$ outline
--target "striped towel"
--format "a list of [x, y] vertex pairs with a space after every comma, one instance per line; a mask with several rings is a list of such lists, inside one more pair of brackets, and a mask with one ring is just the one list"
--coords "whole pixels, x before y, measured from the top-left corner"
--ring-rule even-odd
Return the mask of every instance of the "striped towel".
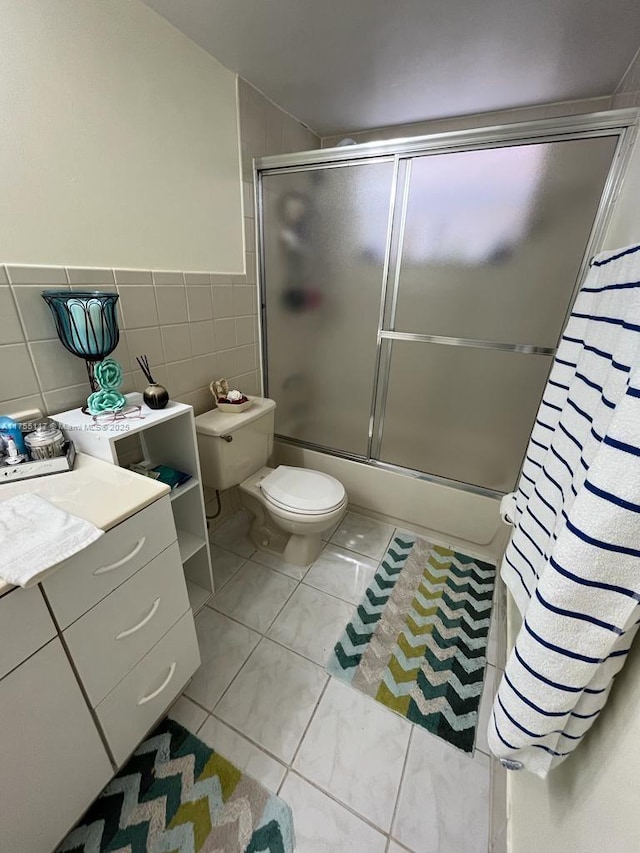
[[640, 245], [599, 255], [592, 265], [561, 340], [533, 430], [516, 495], [515, 527], [500, 570], [523, 617], [523, 624], [510, 656], [496, 697], [489, 726], [489, 745], [497, 757], [514, 760], [541, 777], [571, 754], [596, 719], [607, 699], [614, 677], [621, 668], [638, 627], [640, 591], [640, 249]]

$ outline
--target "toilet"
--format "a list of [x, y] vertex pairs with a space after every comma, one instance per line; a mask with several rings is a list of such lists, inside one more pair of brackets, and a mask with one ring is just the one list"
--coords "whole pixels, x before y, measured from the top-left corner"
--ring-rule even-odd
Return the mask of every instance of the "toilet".
[[217, 409], [198, 415], [195, 420], [203, 485], [221, 491], [239, 484], [241, 502], [251, 514], [250, 537], [256, 547], [279, 555], [287, 562], [297, 565], [308, 565], [318, 557], [322, 548], [322, 536], [346, 514], [347, 498], [344, 486], [335, 478], [322, 472], [282, 465], [275, 468], [265, 466], [273, 450], [275, 401], [265, 398], [252, 398], [252, 406], [242, 413], [225, 413]]

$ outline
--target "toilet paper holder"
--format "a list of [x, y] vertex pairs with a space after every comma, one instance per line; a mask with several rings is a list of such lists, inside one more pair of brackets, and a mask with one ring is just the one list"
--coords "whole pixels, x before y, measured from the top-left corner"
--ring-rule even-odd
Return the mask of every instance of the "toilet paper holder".
[[507, 494], [501, 499], [499, 512], [501, 518], [504, 523], [510, 526], [515, 526], [517, 504], [516, 499], [516, 493], [511, 493]]

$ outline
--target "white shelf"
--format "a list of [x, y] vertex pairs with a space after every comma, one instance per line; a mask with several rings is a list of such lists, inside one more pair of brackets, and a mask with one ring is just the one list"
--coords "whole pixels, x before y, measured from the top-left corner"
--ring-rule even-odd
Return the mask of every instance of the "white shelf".
[[78, 433], [82, 434], [89, 431], [94, 442], [116, 441], [126, 436], [143, 431], [191, 411], [191, 407], [185, 404], [170, 400], [165, 408], [160, 410], [152, 410], [144, 404], [142, 394], [135, 392], [126, 395], [127, 405], [140, 405], [140, 417], [125, 417], [108, 424], [101, 424], [97, 428], [91, 416], [83, 413], [80, 408], [74, 409], [55, 415], [56, 420], [60, 420], [66, 429], [74, 430], [77, 434], [73, 436], [75, 442]]
[[207, 544], [205, 540], [185, 530], [177, 529], [177, 537], [181, 560], [183, 564], [191, 557]]
[[212, 596], [212, 592], [196, 584], [191, 581], [187, 580], [186, 583], [189, 600], [194, 616], [201, 609]]
[[189, 481], [179, 486], [171, 491], [170, 496], [172, 502], [199, 485], [199, 481], [193, 476]]

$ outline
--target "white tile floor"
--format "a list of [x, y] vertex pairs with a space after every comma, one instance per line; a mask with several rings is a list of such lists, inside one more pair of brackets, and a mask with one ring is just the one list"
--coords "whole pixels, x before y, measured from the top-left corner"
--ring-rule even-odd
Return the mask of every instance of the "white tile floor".
[[350, 512], [333, 532], [319, 559], [309, 567], [296, 567], [254, 549], [247, 533], [249, 520], [241, 510], [216, 530], [212, 537], [212, 554], [217, 593], [195, 618], [203, 664], [170, 714], [293, 807], [298, 853], [486, 853], [489, 849], [490, 782], [491, 766], [484, 730], [503, 663], [499, 639], [504, 619], [500, 611], [492, 629], [487, 677], [480, 710], [481, 723], [474, 757], [466, 755], [325, 673], [325, 661], [384, 555], [395, 528]]

